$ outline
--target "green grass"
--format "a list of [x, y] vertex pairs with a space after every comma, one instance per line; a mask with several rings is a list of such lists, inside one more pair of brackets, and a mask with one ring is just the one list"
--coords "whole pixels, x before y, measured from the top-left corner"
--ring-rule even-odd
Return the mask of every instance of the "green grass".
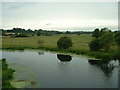
[[[58, 49], [57, 46], [57, 40], [61, 37], [65, 35], [46, 36], [39, 36], [27, 37], [17, 38], [3, 37], [2, 40], [2, 47], [0, 48], [4, 49], [17, 50], [32, 49], [40, 49], [52, 51], [64, 52], [68, 52], [77, 54], [81, 54], [89, 56], [93, 58], [93, 57], [99, 59], [118, 59], [119, 57], [118, 53], [116, 53], [117, 51], [117, 46], [112, 46], [112, 50], [114, 51], [109, 52], [105, 53], [107, 52], [92, 52], [90, 51], [88, 46], [89, 42], [91, 42], [93, 40], [93, 36], [92, 38], [91, 34], [83, 34], [79, 35], [66, 35], [64, 36], [68, 36], [72, 39], [73, 45], [70, 49], [63, 50], [65, 49]], [[39, 43], [41, 44], [38, 44], [38, 42], [39, 40], [40, 41]], [[41, 43], [42, 42], [44, 43]]]
[[[55, 36], [37, 36], [31, 37], [17, 38], [8, 38], [6, 37], [2, 38], [2, 48], [16, 47], [17, 49], [17, 47], [20, 48], [30, 47], [37, 48], [40, 46], [44, 47], [55, 48], [57, 47], [57, 40], [62, 36], [64, 35], [57, 35]], [[88, 45], [88, 44], [92, 39], [91, 35], [89, 34], [82, 34], [80, 35], [66, 35], [70, 37], [71, 37], [71, 38], [73, 42], [73, 47], [70, 49], [75, 49], [80, 50], [82, 49], [89, 50]], [[38, 43], [36, 43], [40, 40], [42, 40], [44, 43], [42, 45], [38, 45]]]

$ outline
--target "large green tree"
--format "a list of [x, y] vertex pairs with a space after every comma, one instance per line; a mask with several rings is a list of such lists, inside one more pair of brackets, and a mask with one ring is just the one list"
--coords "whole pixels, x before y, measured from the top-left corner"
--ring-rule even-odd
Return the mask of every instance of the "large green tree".
[[57, 42], [57, 47], [60, 49], [66, 49], [72, 47], [72, 43], [73, 45], [71, 38], [66, 36], [62, 36], [64, 37], [59, 38]]
[[91, 51], [99, 51], [101, 48], [101, 44], [99, 39], [95, 39], [89, 43], [89, 47]]
[[96, 28], [93, 33], [92, 36], [93, 37], [94, 37], [98, 38], [100, 35], [99, 29], [97, 28]]
[[99, 36], [101, 36], [106, 32], [110, 32], [112, 31], [107, 28], [102, 28], [99, 33]]
[[116, 32], [115, 35], [115, 40], [118, 46], [120, 46], [120, 32]]
[[111, 47], [111, 46], [113, 43], [114, 37], [113, 36], [113, 32], [105, 32], [100, 38], [100, 42], [102, 46], [102, 49], [105, 51], [109, 51]]

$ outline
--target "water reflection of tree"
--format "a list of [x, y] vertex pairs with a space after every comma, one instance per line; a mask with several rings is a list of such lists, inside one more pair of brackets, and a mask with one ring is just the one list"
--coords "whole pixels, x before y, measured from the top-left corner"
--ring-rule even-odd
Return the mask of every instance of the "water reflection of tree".
[[101, 69], [104, 73], [107, 78], [110, 78], [112, 75], [112, 71], [113, 71], [115, 67], [112, 63], [111, 64], [109, 60], [88, 60], [88, 61], [90, 64], [95, 66]]
[[69, 55], [57, 54], [57, 58], [61, 61], [71, 61], [72, 59], [73, 58]]

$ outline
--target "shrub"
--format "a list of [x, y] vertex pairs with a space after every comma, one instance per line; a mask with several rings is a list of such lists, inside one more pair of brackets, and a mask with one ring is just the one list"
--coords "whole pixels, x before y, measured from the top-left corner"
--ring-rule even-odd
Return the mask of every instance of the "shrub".
[[6, 63], [6, 59], [3, 58], [2, 61], [2, 70], [7, 70], [8, 66]]
[[114, 38], [113, 37], [113, 33], [111, 32], [105, 32], [100, 38], [100, 42], [102, 46], [102, 49], [107, 52], [109, 51], [113, 43]]
[[119, 50], [114, 50], [112, 53], [113, 59], [116, 59], [120, 60], [120, 50], [118, 49]]
[[98, 39], [96, 39], [94, 40], [89, 43], [89, 47], [91, 51], [99, 51], [101, 47], [100, 40]]
[[2, 81], [2, 90], [6, 90], [7, 89], [12, 90], [16, 90], [16, 88], [11, 85], [10, 81], [4, 81], [4, 84]]
[[6, 59], [3, 58], [2, 61], [2, 90], [6, 88], [8, 88], [12, 89], [10, 88], [15, 89], [12, 85], [11, 86], [10, 80], [13, 79], [13, 72], [14, 72], [16, 71], [10, 68], [8, 68], [8, 66], [6, 62]]
[[8, 68], [8, 69], [3, 71], [2, 73], [2, 77], [3, 81], [7, 80], [11, 80], [13, 78], [13, 74], [14, 70], [10, 68]]
[[59, 40], [57, 42], [57, 47], [60, 49], [66, 49], [72, 47], [72, 42], [71, 38], [70, 38], [66, 36], [59, 38]]

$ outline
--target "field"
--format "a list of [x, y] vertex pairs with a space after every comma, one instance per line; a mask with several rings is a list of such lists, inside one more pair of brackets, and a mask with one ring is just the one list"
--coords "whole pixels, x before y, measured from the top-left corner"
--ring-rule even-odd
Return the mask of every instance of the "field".
[[[1, 38], [2, 40], [2, 47], [0, 47], [0, 48], [5, 49], [17, 50], [32, 49], [42, 49], [51, 51], [66, 52], [64, 53], [68, 52], [76, 54], [84, 54], [91, 57], [91, 58], [102, 59], [118, 59], [119, 57], [118, 50], [117, 52], [117, 47], [116, 45], [112, 46], [112, 49], [108, 52], [102, 52], [100, 51], [96, 52], [90, 51], [88, 46], [90, 41], [93, 40], [93, 36], [92, 38], [91, 34], [83, 34], [79, 35], [66, 35], [64, 36], [68, 36], [72, 39], [73, 45], [70, 49], [62, 50], [57, 48], [57, 40], [61, 37], [65, 35], [61, 35], [47, 36], [40, 36], [24, 37], [15, 38], [5, 37]], [[38, 42], [38, 41], [40, 41], [39, 45]]]
[[[26, 47], [29, 47], [38, 48], [39, 46], [51, 48], [56, 48], [57, 46], [57, 40], [64, 35], [55, 35], [53, 36], [39, 36], [27, 37], [17, 38], [3, 37], [2, 40], [2, 48], [18, 47], [24, 47], [22, 48]], [[73, 42], [73, 47], [70, 49], [79, 50], [89, 50], [88, 44], [92, 39], [91, 34], [82, 34], [80, 35], [65, 35], [70, 37], [71, 37], [71, 38]], [[43, 42], [44, 43], [38, 44], [38, 43], [39, 40]]]

